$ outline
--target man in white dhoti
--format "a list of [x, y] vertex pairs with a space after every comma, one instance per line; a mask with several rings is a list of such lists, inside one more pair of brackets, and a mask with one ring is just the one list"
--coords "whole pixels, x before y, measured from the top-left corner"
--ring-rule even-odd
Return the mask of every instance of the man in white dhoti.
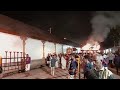
[[26, 63], [25, 70], [28, 71], [30, 70], [30, 67], [31, 59], [27, 53], [26, 59]]
[[62, 69], [66, 69], [66, 61], [63, 55], [61, 58]]

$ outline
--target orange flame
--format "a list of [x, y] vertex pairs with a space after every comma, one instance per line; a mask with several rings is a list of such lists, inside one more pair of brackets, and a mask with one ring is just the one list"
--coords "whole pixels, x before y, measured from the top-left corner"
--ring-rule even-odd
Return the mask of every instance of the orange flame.
[[86, 45], [82, 47], [82, 50], [99, 50], [100, 48], [100, 46], [98, 42], [94, 42], [94, 44], [87, 43]]

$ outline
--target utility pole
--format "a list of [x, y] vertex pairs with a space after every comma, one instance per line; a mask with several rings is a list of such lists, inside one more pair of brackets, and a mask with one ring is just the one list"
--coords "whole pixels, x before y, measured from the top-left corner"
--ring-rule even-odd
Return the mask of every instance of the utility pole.
[[50, 35], [52, 33], [51, 26], [50, 28]]

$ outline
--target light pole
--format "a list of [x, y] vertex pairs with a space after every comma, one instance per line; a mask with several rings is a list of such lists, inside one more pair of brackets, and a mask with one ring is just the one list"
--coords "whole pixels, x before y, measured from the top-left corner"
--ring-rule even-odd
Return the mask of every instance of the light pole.
[[63, 50], [63, 43], [62, 46], [62, 55], [64, 53]]
[[50, 35], [52, 32], [51, 26], [48, 31], [49, 31]]
[[51, 26], [50, 28], [50, 35], [52, 33]]

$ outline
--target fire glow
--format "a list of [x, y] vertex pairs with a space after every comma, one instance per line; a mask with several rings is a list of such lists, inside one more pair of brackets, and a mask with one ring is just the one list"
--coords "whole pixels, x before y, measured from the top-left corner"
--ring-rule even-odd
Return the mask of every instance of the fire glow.
[[100, 48], [100, 46], [98, 42], [95, 42], [93, 45], [89, 43], [87, 43], [84, 47], [83, 45], [82, 50], [99, 50]]

